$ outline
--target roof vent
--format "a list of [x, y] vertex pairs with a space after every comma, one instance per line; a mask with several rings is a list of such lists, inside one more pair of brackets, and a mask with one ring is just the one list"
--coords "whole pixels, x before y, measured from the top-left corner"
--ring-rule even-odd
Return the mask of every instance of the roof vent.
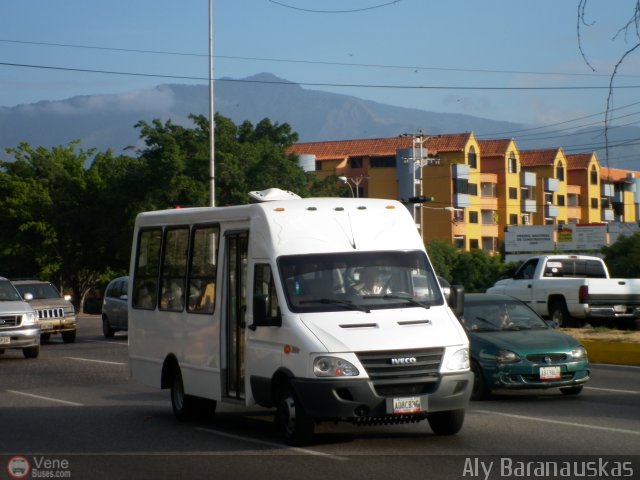
[[265, 190], [259, 191], [253, 191], [249, 192], [250, 203], [257, 203], [273, 201], [300, 199], [301, 197], [293, 192], [282, 190], [278, 188], [270, 188]]

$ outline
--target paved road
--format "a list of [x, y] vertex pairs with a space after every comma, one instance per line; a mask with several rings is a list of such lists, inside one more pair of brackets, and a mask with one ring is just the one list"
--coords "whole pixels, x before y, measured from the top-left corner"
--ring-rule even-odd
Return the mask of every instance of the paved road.
[[101, 336], [99, 317], [81, 317], [77, 343], [64, 345], [58, 337], [42, 347], [39, 359], [25, 360], [20, 352], [8, 351], [0, 357], [0, 480], [5, 471], [3, 465], [19, 454], [28, 460], [32, 469], [42, 469], [44, 460], [57, 461], [58, 472], [65, 472], [60, 463], [65, 460], [73, 478], [125, 478], [166, 478], [180, 476], [201, 478], [211, 473], [239, 478], [274, 476], [289, 478], [426, 478], [452, 478], [452, 474], [471, 478], [472, 459], [485, 458], [497, 461], [519, 455], [551, 456], [590, 456], [586, 460], [617, 455], [624, 461], [634, 460], [636, 479], [640, 472], [640, 368], [593, 365], [591, 381], [579, 397], [562, 396], [558, 391], [501, 394], [489, 401], [471, 403], [462, 432], [454, 437], [434, 437], [426, 422], [399, 426], [357, 427], [346, 424], [320, 424], [315, 445], [301, 450], [283, 446], [276, 435], [270, 411], [256, 410], [251, 412], [220, 406], [213, 421], [198, 423], [180, 423], [173, 419], [168, 392], [149, 389], [128, 379], [126, 332], [107, 340]]

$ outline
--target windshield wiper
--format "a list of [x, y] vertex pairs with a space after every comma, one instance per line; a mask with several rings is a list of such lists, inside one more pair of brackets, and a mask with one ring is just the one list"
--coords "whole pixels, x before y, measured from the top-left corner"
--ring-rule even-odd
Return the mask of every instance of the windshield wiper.
[[399, 295], [386, 294], [382, 295], [364, 295], [363, 298], [379, 298], [387, 300], [403, 300], [413, 305], [428, 309], [430, 308], [430, 306], [415, 300], [411, 297], [403, 296]]
[[343, 300], [323, 298], [315, 299], [303, 300], [298, 303], [302, 304], [315, 303], [336, 305], [344, 307], [347, 309], [361, 311], [366, 313], [370, 313], [370, 309], [359, 305], [353, 304], [352, 302]]

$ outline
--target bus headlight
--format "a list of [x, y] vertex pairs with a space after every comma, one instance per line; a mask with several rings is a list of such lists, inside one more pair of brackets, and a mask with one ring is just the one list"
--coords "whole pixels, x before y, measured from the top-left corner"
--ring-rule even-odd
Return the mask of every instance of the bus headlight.
[[470, 367], [469, 357], [469, 353], [468, 348], [462, 348], [454, 353], [449, 359], [447, 363], [447, 370], [453, 370], [451, 371], [462, 370], [468, 370]]
[[319, 377], [331, 377], [354, 376], [360, 375], [358, 369], [351, 363], [339, 357], [323, 356], [314, 358], [313, 367], [314, 374]]

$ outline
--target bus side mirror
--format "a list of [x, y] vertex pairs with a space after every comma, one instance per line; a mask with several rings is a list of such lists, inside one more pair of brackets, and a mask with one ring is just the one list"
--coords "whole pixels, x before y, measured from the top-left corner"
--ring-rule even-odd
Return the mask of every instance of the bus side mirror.
[[280, 315], [274, 317], [270, 315], [269, 300], [268, 295], [254, 295], [253, 300], [253, 324], [248, 327], [254, 332], [258, 326], [271, 326], [280, 327], [282, 324], [282, 320]]
[[460, 285], [452, 285], [450, 289], [450, 294], [448, 299], [448, 303], [451, 309], [455, 315], [459, 318], [463, 315], [464, 309], [464, 286]]

